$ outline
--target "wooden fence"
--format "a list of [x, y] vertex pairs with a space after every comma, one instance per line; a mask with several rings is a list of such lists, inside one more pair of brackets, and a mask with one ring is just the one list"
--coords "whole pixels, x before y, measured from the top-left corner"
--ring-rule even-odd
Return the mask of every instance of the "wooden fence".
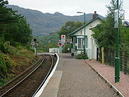
[[[129, 74], [129, 54], [125, 51], [120, 51], [120, 61], [121, 65], [120, 66], [120, 70], [124, 72], [125, 74]], [[108, 65], [113, 66], [115, 65], [115, 50], [107, 48], [105, 48], [104, 51], [104, 63]], [[97, 48], [97, 60], [101, 62], [102, 62], [102, 52], [100, 47], [98, 50]]]

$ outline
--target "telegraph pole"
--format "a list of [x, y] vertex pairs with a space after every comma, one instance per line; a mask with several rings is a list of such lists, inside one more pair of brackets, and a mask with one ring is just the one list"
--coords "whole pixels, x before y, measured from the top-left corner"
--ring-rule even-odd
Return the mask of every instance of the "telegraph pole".
[[114, 16], [115, 22], [115, 26], [114, 26], [116, 29], [116, 36], [115, 34], [116, 38], [116, 42], [115, 40], [116, 44], [116, 46], [115, 50], [116, 48], [115, 54], [116, 52], [115, 59], [115, 83], [119, 82], [120, 80], [120, 38], [119, 25], [119, 0], [117, 0], [117, 9], [115, 11], [115, 18]]

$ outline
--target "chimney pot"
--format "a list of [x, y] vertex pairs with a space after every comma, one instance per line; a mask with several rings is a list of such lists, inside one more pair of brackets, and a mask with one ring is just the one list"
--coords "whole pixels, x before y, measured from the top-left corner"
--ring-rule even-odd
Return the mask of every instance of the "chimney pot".
[[93, 18], [94, 19], [98, 17], [98, 15], [96, 11], [94, 11]]

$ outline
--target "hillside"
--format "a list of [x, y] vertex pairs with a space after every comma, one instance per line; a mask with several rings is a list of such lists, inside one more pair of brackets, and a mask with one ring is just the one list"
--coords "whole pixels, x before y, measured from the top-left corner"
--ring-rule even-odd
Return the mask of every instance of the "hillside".
[[[33, 31], [33, 35], [35, 36], [44, 35], [42, 36], [47, 35], [50, 33], [52, 33], [58, 31], [63, 24], [68, 21], [83, 21], [83, 17], [84, 19], [83, 15], [77, 16], [67, 16], [62, 14], [58, 12], [57, 12], [53, 14], [47, 13], [43, 13], [39, 11], [35, 10], [27, 9], [12, 5], [7, 6], [11, 8], [14, 10], [18, 11], [18, 13], [22, 14], [24, 17], [25, 15], [25, 17], [30, 25]], [[92, 19], [92, 14], [86, 14], [86, 21], [88, 21]], [[101, 15], [100, 17], [102, 17]]]

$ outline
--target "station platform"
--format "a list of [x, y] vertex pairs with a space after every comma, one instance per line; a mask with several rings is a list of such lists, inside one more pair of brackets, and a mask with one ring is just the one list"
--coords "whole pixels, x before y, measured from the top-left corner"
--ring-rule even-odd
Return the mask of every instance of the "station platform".
[[44, 90], [40, 96], [41, 97], [119, 97], [115, 91], [106, 84], [104, 80], [100, 78], [97, 74], [85, 61], [86, 60], [82, 60], [76, 59], [71, 57], [70, 54], [60, 54], [60, 60], [56, 70], [54, 74], [47, 85]]
[[129, 97], [129, 75], [127, 74], [123, 74], [125, 73], [121, 71], [120, 74], [120, 81], [116, 83], [115, 82], [115, 71], [114, 67], [104, 64], [101, 63], [94, 60], [85, 60], [86, 64], [87, 64], [97, 73], [102, 77], [103, 77], [103, 79], [107, 81], [109, 84], [113, 86], [114, 89], [115, 87], [115, 90], [119, 91], [122, 96], [123, 97]]

